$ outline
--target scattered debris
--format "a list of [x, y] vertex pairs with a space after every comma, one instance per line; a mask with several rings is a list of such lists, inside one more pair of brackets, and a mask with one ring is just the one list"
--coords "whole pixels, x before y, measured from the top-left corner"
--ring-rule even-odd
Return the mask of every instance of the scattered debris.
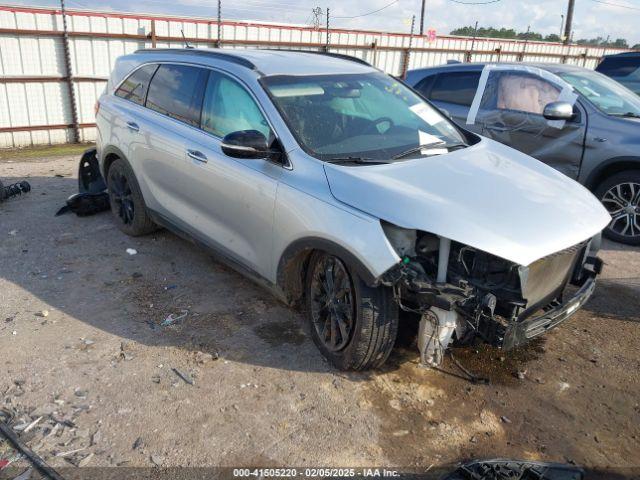
[[7, 233], [11, 236], [15, 236], [18, 232], [18, 230], [17, 230], [13, 229], [15, 230], [11, 230]]
[[35, 313], [36, 316], [45, 318], [49, 316], [49, 311], [45, 309]]
[[94, 453], [90, 453], [84, 457], [78, 462], [77, 463], [77, 467], [84, 467], [89, 464], [94, 455]]
[[127, 248], [126, 251], [127, 254], [132, 255], [136, 255], [138, 253], [136, 249], [131, 248]]
[[157, 454], [152, 454], [150, 458], [151, 458], [151, 460], [155, 465], [159, 467], [160, 466], [164, 463], [165, 457], [161, 455]]
[[138, 437], [135, 441], [132, 447], [133, 450], [137, 450], [142, 448], [146, 445], [145, 444], [143, 440], [142, 437]]
[[210, 361], [217, 360], [218, 358], [218, 354], [217, 352], [211, 353], [206, 353], [201, 351], [197, 351], [195, 355], [195, 360], [198, 364], [203, 365], [209, 362]]
[[185, 382], [190, 385], [194, 385], [194, 381], [191, 376], [184, 372], [176, 368], [172, 368], [173, 372], [178, 376]]
[[516, 377], [521, 380], [524, 380], [526, 377], [527, 370], [526, 372], [526, 370], [522, 371], [523, 370], [518, 370], [516, 373]]
[[29, 432], [33, 427], [34, 427], [42, 420], [43, 416], [39, 416], [36, 420], [32, 421], [23, 431], [25, 433]]
[[161, 323], [161, 326], [166, 327], [180, 322], [186, 318], [188, 314], [188, 310], [183, 310], [178, 314], [172, 314], [168, 315]]
[[120, 345], [120, 347], [119, 358], [126, 361], [132, 360], [135, 357], [128, 351], [129, 349], [129, 342], [123, 341], [122, 341]]
[[86, 447], [82, 447], [74, 450], [64, 452], [60, 452], [55, 455], [56, 457], [63, 458], [68, 457], [82, 451], [86, 449]]
[[513, 422], [509, 419], [509, 418], [505, 416], [502, 416], [500, 417], [502, 422], [505, 423], [509, 424]]
[[570, 388], [570, 384], [566, 382], [559, 382], [559, 391], [562, 392]]
[[19, 475], [12, 480], [29, 480], [31, 477], [33, 472], [33, 468], [29, 467], [29, 468]]
[[7, 438], [12, 445], [21, 453], [19, 454], [26, 456], [31, 462], [35, 468], [36, 468], [47, 477], [52, 480], [63, 480], [61, 476], [51, 467], [44, 462], [39, 456], [25, 445], [17, 436], [4, 422], [0, 421], [0, 434]]

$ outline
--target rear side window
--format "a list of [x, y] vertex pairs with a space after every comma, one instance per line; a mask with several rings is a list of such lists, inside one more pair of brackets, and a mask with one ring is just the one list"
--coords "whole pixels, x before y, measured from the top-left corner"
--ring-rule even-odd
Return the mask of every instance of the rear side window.
[[146, 107], [167, 116], [193, 126], [199, 126], [200, 120], [200, 112], [204, 87], [209, 72], [201, 68], [183, 65], [172, 65], [164, 64], [159, 67], [151, 82], [146, 102]]
[[149, 85], [151, 79], [158, 66], [154, 64], [141, 67], [131, 74], [120, 86], [116, 91], [115, 95], [143, 106]]
[[429, 97], [432, 100], [467, 106], [470, 106], [474, 98], [481, 74], [480, 70], [472, 72], [455, 72], [438, 75], [433, 84]]
[[624, 77], [631, 74], [640, 68], [640, 56], [636, 57], [609, 57], [604, 59], [596, 69], [599, 72], [612, 77]]

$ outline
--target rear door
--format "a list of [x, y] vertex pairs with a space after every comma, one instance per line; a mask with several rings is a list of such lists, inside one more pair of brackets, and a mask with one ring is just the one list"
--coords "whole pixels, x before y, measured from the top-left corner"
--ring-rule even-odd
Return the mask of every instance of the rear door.
[[[486, 85], [480, 87], [478, 109], [472, 124], [481, 126], [483, 135], [532, 156], [576, 180], [579, 173], [586, 130], [586, 113], [578, 104], [574, 104], [575, 118], [569, 121], [549, 121], [543, 117], [543, 109], [549, 103], [566, 99], [568, 85], [561, 81], [553, 82], [551, 74], [538, 75], [539, 69], [530, 67], [514, 68], [497, 67], [488, 71]], [[571, 103], [575, 101], [576, 95], [571, 93]]]
[[134, 134], [137, 139], [132, 145], [131, 157], [135, 162], [136, 173], [148, 207], [175, 223], [179, 221], [189, 221], [190, 187], [185, 177], [186, 171], [191, 162], [187, 159], [185, 139], [198, 128], [200, 117], [200, 107], [208, 73], [207, 69], [189, 65], [164, 63], [158, 67], [151, 81], [146, 98], [144, 113], [137, 117]]
[[481, 71], [453, 71], [451, 72], [441, 73], [427, 77], [417, 84], [415, 88], [417, 90], [439, 108], [447, 111], [455, 122], [464, 128], [468, 128], [476, 133], [481, 133], [481, 126], [472, 125], [467, 127], [466, 123], [467, 115], [478, 86]]

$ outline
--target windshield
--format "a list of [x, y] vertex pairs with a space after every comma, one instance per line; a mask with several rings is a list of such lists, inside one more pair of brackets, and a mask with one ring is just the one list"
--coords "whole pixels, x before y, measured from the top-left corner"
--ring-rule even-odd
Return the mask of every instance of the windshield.
[[596, 72], [590, 71], [582, 71], [578, 72], [573, 72], [557, 73], [560, 77], [570, 84], [600, 110], [608, 115], [621, 116], [640, 116], [640, 98], [632, 92], [614, 80]]
[[[324, 160], [343, 158], [363, 158], [387, 161], [398, 155], [404, 158], [414, 158], [422, 155], [448, 153], [447, 146], [459, 146], [465, 142], [465, 138], [444, 116], [401, 83], [382, 73], [309, 76], [277, 76], [264, 78], [263, 83], [302, 147], [310, 154]], [[422, 145], [429, 145], [439, 148], [424, 149], [416, 148]]]

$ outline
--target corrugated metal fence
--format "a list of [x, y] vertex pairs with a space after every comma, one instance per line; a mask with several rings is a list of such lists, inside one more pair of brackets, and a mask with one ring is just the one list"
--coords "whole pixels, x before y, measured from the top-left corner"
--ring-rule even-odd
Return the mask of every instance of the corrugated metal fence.
[[[283, 25], [233, 21], [222, 21], [220, 39], [215, 19], [183, 18], [110, 12], [67, 10], [67, 17], [71, 73], [68, 77], [65, 61], [61, 10], [0, 5], [0, 148], [70, 142], [74, 137], [74, 116], [72, 112], [69, 83], [75, 91], [78, 140], [83, 141], [95, 140], [94, 105], [117, 57], [141, 48], [183, 46], [182, 34], [195, 47], [214, 47], [220, 41], [222, 48], [276, 48], [323, 49], [327, 42], [326, 31], [305, 26]], [[567, 46], [551, 43], [446, 36], [424, 37], [382, 32], [329, 29], [329, 50], [359, 57], [392, 74], [401, 75], [405, 69], [442, 64], [451, 59], [462, 61], [520, 61], [573, 63], [593, 68], [604, 53], [615, 53], [616, 49], [588, 48], [575, 45]]]

